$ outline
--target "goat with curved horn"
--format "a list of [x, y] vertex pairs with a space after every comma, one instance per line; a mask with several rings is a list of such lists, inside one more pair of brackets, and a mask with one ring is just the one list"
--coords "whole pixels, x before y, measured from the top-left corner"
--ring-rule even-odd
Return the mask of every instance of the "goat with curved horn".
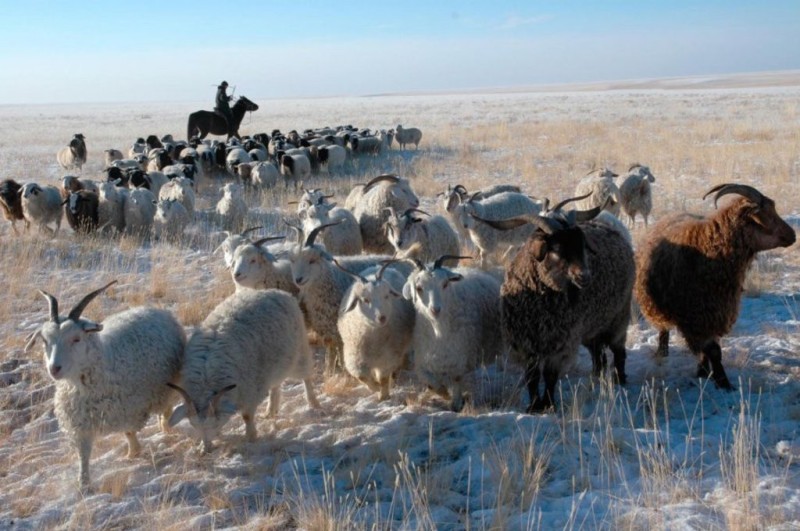
[[55, 323], [59, 323], [58, 306], [58, 302], [56, 298], [52, 295], [42, 290], [38, 290], [40, 294], [46, 298], [48, 302], [49, 306], [49, 313], [50, 321]]
[[345, 273], [363, 282], [367, 282], [367, 279], [363, 276], [348, 269], [341, 265], [338, 260], [334, 259], [333, 258], [332, 262], [336, 267]]
[[471, 256], [447, 255], [442, 255], [435, 260], [433, 266], [433, 270], [440, 269], [442, 266], [444, 261], [452, 259], [452, 260], [469, 259], [475, 259]]
[[254, 245], [258, 247], [262, 245], [267, 242], [272, 241], [283, 240], [287, 237], [285, 236], [272, 236], [268, 237], [265, 237], [260, 239], [253, 242], [253, 246]]
[[366, 193], [375, 185], [381, 182], [386, 181], [390, 182], [395, 183], [399, 182], [400, 178], [396, 175], [392, 174], [385, 174], [376, 177], [367, 182], [363, 189], [362, 193]]
[[319, 226], [313, 229], [309, 234], [304, 244], [304, 247], [309, 247], [313, 245], [318, 234], [323, 230], [328, 227], [334, 226], [339, 224], [342, 222], [337, 220], [337, 222], [325, 224]]

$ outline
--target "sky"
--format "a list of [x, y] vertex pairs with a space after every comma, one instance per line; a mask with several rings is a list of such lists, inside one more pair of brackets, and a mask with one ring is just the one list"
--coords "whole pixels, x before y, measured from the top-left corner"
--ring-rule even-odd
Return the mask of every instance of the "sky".
[[570, 83], [800, 69], [800, 2], [794, 0], [651, 1], [647, 0], [553, 1], [334, 0], [256, 1], [121, 1], [0, 0], [0, 104], [138, 101], [208, 101], [212, 105], [216, 85], [224, 80], [252, 99], [370, 95], [392, 93], [435, 92]]

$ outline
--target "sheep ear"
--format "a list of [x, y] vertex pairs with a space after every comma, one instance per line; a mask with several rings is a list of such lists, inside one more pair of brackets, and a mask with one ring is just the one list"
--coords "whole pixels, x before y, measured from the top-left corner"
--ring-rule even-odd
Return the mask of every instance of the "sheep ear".
[[459, 274], [454, 273], [454, 274], [449, 275], [445, 282], [443, 286], [443, 288], [447, 288], [448, 285], [452, 282], [454, 282], [459, 281], [463, 279], [463, 276]]
[[103, 325], [101, 324], [86, 320], [81, 320], [81, 326], [82, 330], [87, 333], [92, 333], [99, 332], [103, 330]]
[[174, 408], [170, 417], [167, 424], [171, 427], [175, 426], [187, 417], [187, 408], [185, 404], [180, 404]]
[[35, 343], [36, 339], [41, 337], [41, 330], [37, 330], [29, 335], [26, 339], [26, 343], [24, 348], [24, 352], [27, 353], [31, 350]]
[[542, 238], [537, 238], [532, 245], [533, 257], [537, 262], [541, 262], [544, 258], [548, 250], [548, 246], [546, 241]]

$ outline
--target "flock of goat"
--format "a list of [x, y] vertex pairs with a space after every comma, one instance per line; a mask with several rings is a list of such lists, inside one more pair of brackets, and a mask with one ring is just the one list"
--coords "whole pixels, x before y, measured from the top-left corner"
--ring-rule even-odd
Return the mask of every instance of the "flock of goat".
[[[715, 205], [721, 196], [737, 196], [708, 217], [677, 213], [650, 227], [634, 253], [630, 232], [616, 217], [624, 211], [631, 225], [639, 214], [647, 225], [652, 205], [651, 183], [655, 180], [648, 167], [636, 163], [618, 188], [611, 170], [593, 171], [578, 183], [574, 196], [551, 206], [549, 201], [530, 198], [512, 184], [470, 192], [459, 183], [439, 193], [442, 216], [425, 213], [408, 179], [383, 174], [353, 188], [342, 207], [319, 189], [303, 189], [294, 215], [286, 214], [286, 222], [297, 235], [295, 241], [274, 243], [283, 236], [249, 239], [256, 227], [242, 230], [246, 208], [239, 184], [229, 183], [217, 210], [229, 230], [220, 247], [237, 289], [189, 335], [169, 312], [152, 308], [133, 308], [96, 323], [80, 317], [87, 305], [114, 282], [88, 294], [64, 317], [54, 296], [41, 291], [49, 305], [49, 319], [27, 339], [26, 351], [42, 340], [47, 371], [56, 382], [55, 410], [60, 424], [79, 450], [81, 485], [89, 484], [89, 457], [95, 435], [124, 431], [130, 456], [141, 449], [136, 436], [152, 412], [161, 413], [164, 430], [186, 418], [199, 434], [206, 452], [234, 412], [242, 415], [248, 441], [256, 439], [255, 409], [269, 396], [269, 416], [278, 414], [281, 382], [288, 377], [304, 380], [309, 407], [319, 407], [312, 384], [311, 336], [326, 348], [325, 371], [345, 370], [384, 400], [389, 398], [392, 373], [410, 363], [420, 383], [448, 400], [453, 411], [462, 408], [471, 370], [505, 356], [524, 367], [532, 413], [553, 407], [558, 379], [584, 346], [589, 350], [596, 375], [606, 369], [606, 347], [613, 353], [613, 378], [625, 384], [626, 337], [634, 296], [643, 315], [660, 330], [657, 356], [667, 355], [670, 329], [677, 328], [698, 358], [698, 376], [712, 378], [719, 388], [732, 389], [722, 365], [719, 339], [729, 332], [737, 316], [745, 275], [757, 252], [794, 244], [795, 232], [776, 212], [774, 201], [744, 184], [721, 184], [709, 190]], [[117, 150], [107, 150], [107, 183], [65, 177], [64, 189], [8, 180], [0, 184], [0, 202], [8, 219], [59, 227], [62, 207], [76, 232], [103, 230], [150, 233], [142, 210], [180, 205], [180, 217], [164, 215], [161, 230], [178, 234], [194, 217], [193, 180], [217, 164], [246, 182], [265, 184], [263, 167], [290, 180], [302, 177], [298, 169], [326, 163], [334, 146], [355, 157], [369, 143], [388, 149], [392, 142], [387, 132], [371, 135], [343, 128], [283, 136], [278, 132], [231, 143], [181, 143], [154, 137], [134, 144], [127, 160]], [[87, 158], [83, 135], [76, 135], [57, 158], [62, 165], [80, 168]], [[394, 138], [418, 145], [421, 133], [398, 127]], [[464, 248], [477, 250], [477, 267], [458, 267]], [[183, 402], [172, 408], [176, 392]]]

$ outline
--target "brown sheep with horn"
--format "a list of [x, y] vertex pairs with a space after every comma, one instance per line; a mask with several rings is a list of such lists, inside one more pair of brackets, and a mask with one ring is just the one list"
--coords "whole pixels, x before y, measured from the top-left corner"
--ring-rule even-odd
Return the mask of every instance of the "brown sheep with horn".
[[662, 220], [655, 226], [636, 253], [637, 272], [635, 294], [644, 315], [659, 331], [657, 356], [667, 356], [670, 329], [677, 328], [694, 354], [698, 356], [698, 377], [712, 377], [717, 386], [729, 390], [733, 389], [722, 366], [719, 339], [730, 331], [737, 318], [746, 272], [758, 252], [792, 245], [795, 241], [795, 232], [776, 212], [774, 201], [750, 186], [738, 184], [721, 184], [708, 191], [704, 197], [714, 194], [714, 204], [722, 196], [732, 194], [740, 196], [709, 217], [680, 213]]
[[[531, 401], [528, 412], [536, 412], [552, 407], [559, 377], [577, 356], [580, 344], [591, 351], [594, 371], [597, 375], [607, 366], [604, 349], [607, 345], [614, 355], [615, 377], [620, 384], [625, 384], [625, 345], [635, 271], [632, 247], [619, 231], [592, 219], [600, 213], [602, 205], [589, 210], [564, 213], [561, 209], [569, 202], [583, 199], [578, 197], [561, 202], [545, 215], [529, 215], [499, 222], [483, 221], [498, 229], [508, 230], [526, 223], [532, 224], [536, 229], [517, 254], [507, 270], [500, 294], [503, 330], [510, 347], [518, 353], [526, 368], [525, 376]], [[539, 393], [539, 384], [542, 374], [544, 378], [544, 394]]]

